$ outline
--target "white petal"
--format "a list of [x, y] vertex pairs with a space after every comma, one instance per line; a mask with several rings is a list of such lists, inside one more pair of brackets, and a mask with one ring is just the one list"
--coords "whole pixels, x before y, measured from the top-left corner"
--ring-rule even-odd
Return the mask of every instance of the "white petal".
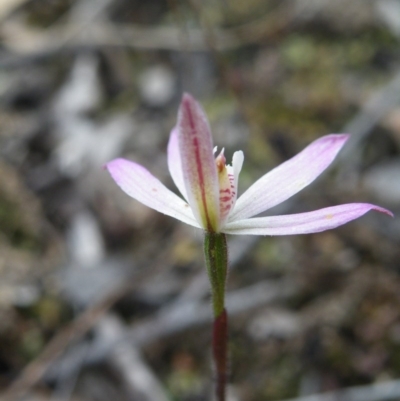
[[179, 147], [178, 136], [178, 132], [175, 126], [171, 132], [167, 150], [168, 154], [168, 166], [172, 179], [182, 195], [187, 201], [187, 197], [186, 190], [183, 175], [182, 164]]
[[115, 181], [125, 193], [147, 206], [157, 211], [175, 218], [192, 226], [200, 228], [200, 226], [195, 219], [191, 210], [188, 204], [168, 189], [156, 178], [147, 170], [142, 166], [133, 162], [123, 159], [116, 159], [106, 164], [106, 167]]
[[227, 165], [226, 168], [229, 175], [229, 176], [233, 177], [233, 181], [234, 189], [233, 187], [232, 206], [232, 211], [236, 202], [238, 191], [238, 179], [240, 171], [241, 171], [244, 159], [244, 156], [242, 151], [238, 151], [234, 153], [232, 160], [232, 165]]
[[390, 211], [375, 205], [363, 203], [354, 203], [350, 204], [345, 204], [326, 208], [310, 212], [290, 215], [264, 217], [247, 219], [236, 221], [226, 224], [222, 231], [229, 234], [248, 235], [288, 235], [303, 234], [319, 232], [335, 228], [359, 217], [371, 210], [375, 210], [393, 217], [393, 215]]
[[228, 219], [229, 221], [240, 220], [254, 216], [284, 201], [304, 188], [317, 178], [332, 162], [348, 138], [348, 135], [341, 134], [337, 135], [332, 134], [323, 137], [315, 141], [308, 146], [301, 152], [292, 158], [266, 174], [257, 181], [238, 199], [235, 206]]
[[238, 178], [242, 168], [244, 160], [244, 155], [242, 151], [236, 151], [233, 155], [232, 162], [233, 172], [235, 179], [235, 184], [236, 190], [237, 192], [238, 182]]

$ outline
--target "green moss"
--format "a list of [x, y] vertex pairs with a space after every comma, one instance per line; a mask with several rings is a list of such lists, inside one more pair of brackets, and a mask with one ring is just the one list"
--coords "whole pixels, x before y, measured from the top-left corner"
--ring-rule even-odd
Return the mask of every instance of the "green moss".
[[271, 95], [266, 99], [253, 106], [253, 115], [257, 120], [260, 125], [265, 127], [270, 131], [282, 131], [291, 133], [296, 135], [302, 132], [314, 133], [316, 134], [325, 131], [325, 125], [315, 112], [306, 108], [303, 109], [299, 108], [294, 109], [284, 101], [281, 96], [274, 94], [276, 95]]
[[167, 387], [172, 399], [177, 401], [197, 393], [200, 393], [203, 385], [201, 378], [196, 372], [184, 370], [174, 370], [168, 378], [167, 383]]
[[284, 42], [281, 50], [282, 55], [282, 59], [285, 65], [291, 68], [297, 69], [302, 68], [309, 68], [314, 65], [318, 58], [318, 50], [315, 43], [314, 39], [310, 36], [306, 36], [294, 35]]
[[351, 358], [352, 354], [349, 343], [345, 341], [345, 339], [336, 332], [331, 331], [331, 333], [325, 337], [325, 356], [328, 363], [332, 370], [339, 372], [342, 378], [347, 377], [351, 377], [354, 375], [354, 371], [353, 362]]
[[47, 329], [56, 329], [60, 324], [63, 320], [66, 314], [65, 307], [60, 300], [55, 298], [49, 297], [42, 297], [33, 309], [33, 313], [35, 317], [39, 320], [42, 326]]
[[274, 366], [268, 373], [262, 393], [262, 395], [259, 399], [266, 400], [264, 401], [295, 397], [298, 391], [300, 367], [297, 359], [293, 356], [285, 355]]
[[359, 74], [360, 69], [367, 68], [377, 53], [386, 50], [395, 49], [397, 42], [393, 36], [387, 30], [377, 29], [371, 29], [356, 36], [342, 38], [340, 35], [329, 37], [322, 35], [317, 32], [302, 34], [295, 33], [287, 38], [283, 43], [280, 49], [283, 62], [286, 67], [296, 71], [300, 69], [303, 70], [307, 69], [314, 72], [323, 69], [327, 69], [333, 71], [338, 71], [342, 69], [355, 68]]
[[278, 243], [279, 239], [271, 237], [266, 241], [261, 241], [257, 244], [256, 248], [253, 253], [256, 264], [267, 270], [268, 272], [275, 273], [281, 273], [285, 266], [287, 259], [286, 255], [282, 253], [282, 249]]
[[223, 93], [212, 97], [211, 99], [204, 104], [205, 111], [211, 123], [216, 119], [220, 119], [232, 113], [233, 110], [237, 109], [237, 105], [234, 98], [228, 93]]
[[396, 343], [389, 342], [387, 345], [388, 352], [389, 358], [388, 364], [392, 370], [394, 376], [399, 376], [400, 374], [400, 344]]
[[28, 250], [36, 250], [39, 246], [39, 242], [37, 237], [24, 223], [21, 212], [16, 204], [9, 200], [0, 193], [0, 231], [6, 238], [10, 244], [18, 248]]
[[34, 327], [27, 330], [24, 334], [22, 339], [21, 348], [21, 352], [24, 357], [30, 360], [36, 357], [40, 352], [43, 348], [45, 342], [43, 336], [41, 332], [38, 328]]
[[73, 0], [36, 0], [28, 3], [26, 7], [29, 16], [27, 22], [32, 25], [40, 27], [47, 28], [59, 18], [66, 13], [73, 3]]

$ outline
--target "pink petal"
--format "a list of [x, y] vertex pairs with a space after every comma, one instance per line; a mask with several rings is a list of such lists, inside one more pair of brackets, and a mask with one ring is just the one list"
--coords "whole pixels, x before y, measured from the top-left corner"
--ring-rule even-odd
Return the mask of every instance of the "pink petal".
[[313, 142], [301, 152], [291, 159], [280, 165], [262, 177], [251, 186], [237, 201], [235, 207], [228, 220], [230, 221], [239, 220], [254, 216], [284, 201], [301, 190], [315, 180], [331, 163], [347, 140], [349, 136], [344, 134], [332, 134], [323, 137]]
[[351, 203], [322, 209], [315, 211], [304, 213], [280, 216], [263, 217], [241, 220], [229, 223], [224, 227], [222, 231], [229, 234], [250, 235], [286, 235], [303, 234], [319, 232], [335, 228], [359, 217], [371, 210], [375, 210], [389, 215], [393, 217], [393, 214], [389, 211], [376, 205], [361, 203]]
[[200, 227], [194, 217], [188, 204], [168, 189], [156, 178], [142, 166], [133, 162], [123, 159], [115, 159], [107, 164], [106, 167], [115, 181], [125, 193], [147, 206], [157, 211], [175, 218], [195, 227]]
[[213, 231], [218, 231], [219, 219], [219, 192], [217, 172], [213, 152], [213, 147], [211, 133], [206, 115], [201, 107], [192, 96], [184, 93], [179, 110], [178, 117], [178, 135], [183, 174], [188, 201], [197, 220], [205, 229]]
[[178, 131], [175, 126], [171, 132], [167, 150], [168, 154], [168, 167], [172, 178], [175, 184], [185, 199], [189, 199], [187, 197], [184, 179], [183, 174], [182, 165], [179, 146], [178, 137]]

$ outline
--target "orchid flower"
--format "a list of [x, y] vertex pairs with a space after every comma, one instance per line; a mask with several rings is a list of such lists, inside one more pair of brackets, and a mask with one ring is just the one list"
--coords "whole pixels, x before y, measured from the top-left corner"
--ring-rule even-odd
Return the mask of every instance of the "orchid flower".
[[197, 101], [190, 94], [184, 94], [179, 108], [177, 125], [171, 132], [168, 147], [168, 167], [173, 180], [181, 194], [181, 198], [167, 188], [144, 167], [134, 162], [123, 159], [117, 159], [108, 163], [106, 167], [115, 181], [128, 195], [149, 207], [162, 213], [209, 232], [232, 234], [271, 235], [287, 235], [313, 233], [335, 228], [374, 210], [393, 216], [391, 212], [381, 207], [366, 203], [352, 203], [329, 207], [310, 212], [279, 216], [253, 217], [283, 202], [311, 183], [330, 165], [349, 137], [345, 134], [333, 134], [322, 137], [314, 141], [298, 154], [266, 174], [258, 180], [237, 199], [239, 174], [242, 168], [244, 157], [242, 150], [234, 153], [231, 165], [227, 165], [223, 150], [215, 157], [210, 127], [205, 112]]
[[259, 217], [255, 216], [279, 204], [298, 192], [311, 183], [329, 166], [348, 139], [348, 135], [338, 134], [327, 135], [313, 142], [300, 153], [263, 176], [237, 199], [239, 174], [243, 165], [244, 157], [242, 150], [233, 154], [232, 164], [227, 166], [223, 148], [217, 156], [213, 146], [211, 132], [207, 118], [202, 108], [191, 95], [184, 94], [179, 108], [177, 125], [171, 132], [168, 147], [168, 165], [171, 176], [181, 194], [182, 198], [168, 189], [146, 169], [140, 165], [124, 159], [117, 159], [108, 163], [106, 167], [117, 184], [130, 196], [153, 209], [204, 230], [204, 251], [207, 270], [211, 286], [211, 295], [214, 315], [213, 334], [213, 355], [216, 369], [215, 392], [217, 401], [226, 401], [228, 316], [225, 306], [225, 288], [228, 265], [227, 234], [284, 235], [314, 233], [334, 228], [357, 218], [371, 210], [375, 210], [392, 216], [391, 212], [378, 206], [365, 203], [353, 203], [330, 207], [311, 212], [281, 216]]

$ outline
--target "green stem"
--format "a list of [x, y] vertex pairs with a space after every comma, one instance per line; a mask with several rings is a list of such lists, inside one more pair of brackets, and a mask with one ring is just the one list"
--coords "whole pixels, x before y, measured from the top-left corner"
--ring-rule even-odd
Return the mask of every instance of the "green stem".
[[228, 318], [225, 306], [225, 289], [227, 274], [228, 258], [226, 238], [225, 234], [206, 232], [205, 236], [204, 247], [205, 257], [209, 279], [211, 284], [212, 296], [212, 302], [214, 315], [213, 334], [213, 355], [216, 372], [216, 397], [217, 401], [225, 401], [226, 397], [225, 393], [227, 377], [227, 362]]
[[212, 301], [214, 314], [214, 318], [216, 318], [223, 312], [225, 305], [225, 287], [227, 272], [228, 259], [226, 238], [225, 234], [220, 233], [206, 232], [205, 234], [204, 249], [206, 264], [212, 292]]

